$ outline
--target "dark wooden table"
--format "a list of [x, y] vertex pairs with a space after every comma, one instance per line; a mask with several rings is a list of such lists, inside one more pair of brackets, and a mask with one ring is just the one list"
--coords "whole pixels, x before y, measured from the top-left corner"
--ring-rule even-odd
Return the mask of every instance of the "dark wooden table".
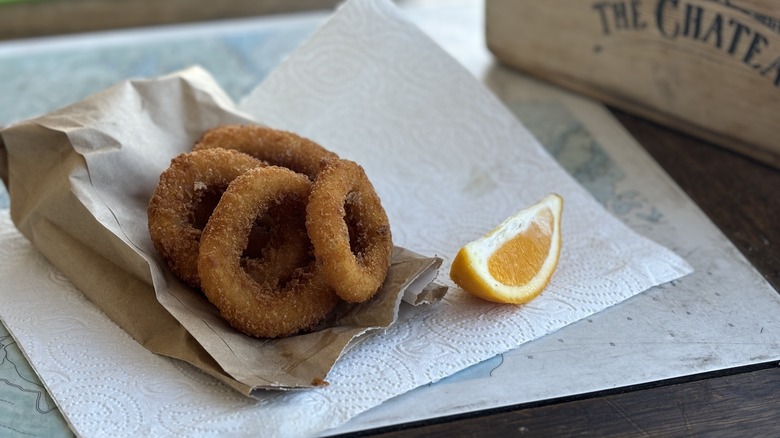
[[[780, 364], [773, 362], [657, 382], [650, 384], [449, 417], [358, 433], [356, 436], [450, 437], [455, 436], [654, 436], [780, 436]], [[751, 159], [612, 108], [614, 115], [758, 270], [776, 291], [780, 291], [780, 171]]]

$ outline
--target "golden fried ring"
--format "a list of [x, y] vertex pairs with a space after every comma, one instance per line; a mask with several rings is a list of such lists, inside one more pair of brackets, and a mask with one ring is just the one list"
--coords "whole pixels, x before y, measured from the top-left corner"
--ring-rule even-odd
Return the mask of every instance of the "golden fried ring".
[[197, 259], [202, 226], [196, 218], [203, 199], [209, 196], [219, 196], [234, 178], [252, 168], [263, 166], [262, 162], [248, 155], [235, 151], [219, 149], [186, 153], [173, 158], [168, 169], [161, 174], [159, 182], [148, 204], [148, 227], [154, 246], [172, 271], [186, 283], [193, 287], [198, 288], [200, 284], [197, 268]]
[[296, 172], [306, 174], [310, 179], [314, 180], [320, 168], [322, 160], [338, 159], [337, 155], [312, 141], [292, 133], [256, 125], [221, 125], [207, 131], [194, 146], [193, 150], [216, 148], [221, 148], [238, 150], [266, 162], [271, 165], [286, 167]]
[[[295, 270], [307, 264], [313, 260], [312, 246], [305, 228], [305, 214], [299, 206], [294, 206], [299, 208], [285, 208], [281, 214], [272, 214], [268, 216], [273, 223], [268, 231], [269, 235], [265, 244], [261, 246], [257, 257], [246, 256], [242, 257], [241, 265], [256, 282], [272, 288], [280, 288], [291, 279]], [[253, 244], [252, 237], [250, 233], [249, 246]]]
[[306, 212], [306, 227], [314, 248], [314, 253], [327, 281], [335, 290], [339, 297], [348, 302], [362, 302], [370, 299], [384, 282], [390, 264], [393, 246], [388, 218], [372, 185], [362, 168], [354, 162], [346, 160], [335, 160], [324, 165], [313, 185]]
[[257, 218], [265, 216], [272, 207], [287, 203], [283, 208], [296, 208], [301, 216], [305, 215], [305, 206], [312, 184], [305, 176], [281, 167], [270, 166], [251, 170], [235, 179], [224, 193], [202, 233], [198, 264], [202, 288], [206, 296], [219, 310], [222, 317], [238, 330], [251, 336], [271, 338], [285, 336], [313, 328], [319, 322], [332, 310], [338, 301], [338, 297], [325, 281], [314, 260], [294, 270], [290, 279], [274, 288], [269, 282], [257, 283], [241, 265], [241, 256], [247, 245], [249, 232]]

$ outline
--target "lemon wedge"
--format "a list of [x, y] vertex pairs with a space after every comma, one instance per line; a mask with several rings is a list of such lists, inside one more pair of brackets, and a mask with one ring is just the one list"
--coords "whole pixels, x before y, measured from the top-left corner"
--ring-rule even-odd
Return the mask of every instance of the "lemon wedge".
[[561, 220], [563, 201], [558, 194], [548, 194], [537, 203], [525, 208], [511, 216], [486, 235], [467, 244], [458, 252], [451, 266], [450, 277], [456, 284], [468, 292], [491, 302], [518, 304], [526, 303], [540, 294], [548, 284], [557, 267], [561, 248]]

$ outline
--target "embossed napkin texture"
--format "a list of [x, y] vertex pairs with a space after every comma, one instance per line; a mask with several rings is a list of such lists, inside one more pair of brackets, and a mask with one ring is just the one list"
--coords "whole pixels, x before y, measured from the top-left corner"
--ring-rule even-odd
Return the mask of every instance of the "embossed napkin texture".
[[[563, 248], [558, 269], [545, 293], [525, 306], [505, 306], [480, 301], [454, 288], [436, 305], [412, 307], [402, 303], [398, 322], [349, 349], [326, 376], [331, 385], [311, 390], [259, 392], [257, 401], [241, 397], [175, 361], [152, 355], [134, 344], [106, 318], [23, 243], [16, 233], [0, 225], [0, 248], [10, 242], [8, 259], [17, 264], [3, 264], [0, 275], [11, 280], [0, 287], [5, 304], [0, 309], [4, 320], [32, 361], [75, 430], [84, 435], [127, 434], [217, 434], [278, 436], [318, 434], [394, 396], [442, 378], [619, 303], [651, 287], [680, 277], [692, 271], [687, 263], [667, 249], [635, 233], [611, 216], [565, 173], [519, 122], [485, 88], [386, 1], [349, 1], [241, 104], [247, 113], [269, 125], [301, 133], [365, 167], [388, 211], [397, 244], [420, 253], [442, 256], [444, 273], [459, 246], [485, 233], [510, 214], [553, 191], [564, 196]], [[28, 298], [32, 289], [58, 310], [36, 308], [39, 300]], [[61, 359], [78, 350], [78, 361]], [[102, 405], [119, 406], [105, 415]], [[29, 316], [34, 309], [41, 317], [34, 319]]]

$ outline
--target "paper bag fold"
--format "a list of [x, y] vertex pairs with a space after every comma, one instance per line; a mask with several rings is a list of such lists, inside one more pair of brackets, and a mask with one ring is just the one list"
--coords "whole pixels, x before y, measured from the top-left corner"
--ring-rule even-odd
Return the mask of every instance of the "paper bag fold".
[[123, 82], [73, 105], [0, 131], [0, 174], [9, 189], [12, 219], [21, 232], [107, 315], [146, 348], [157, 353], [184, 360], [246, 394], [257, 388], [307, 388], [326, 380], [328, 370], [353, 343], [374, 329], [389, 326], [397, 317], [401, 298], [413, 303], [434, 301], [442, 297], [444, 288], [432, 283], [442, 259], [424, 257], [403, 248], [396, 248], [387, 282], [372, 301], [356, 306], [343, 306], [320, 331], [273, 341], [250, 338], [232, 330], [208, 301], [175, 278], [156, 253], [147, 230], [146, 207], [160, 175], [175, 155], [189, 151], [194, 142], [206, 129], [225, 123], [258, 123], [240, 111], [205, 71], [196, 67], [159, 78]]

